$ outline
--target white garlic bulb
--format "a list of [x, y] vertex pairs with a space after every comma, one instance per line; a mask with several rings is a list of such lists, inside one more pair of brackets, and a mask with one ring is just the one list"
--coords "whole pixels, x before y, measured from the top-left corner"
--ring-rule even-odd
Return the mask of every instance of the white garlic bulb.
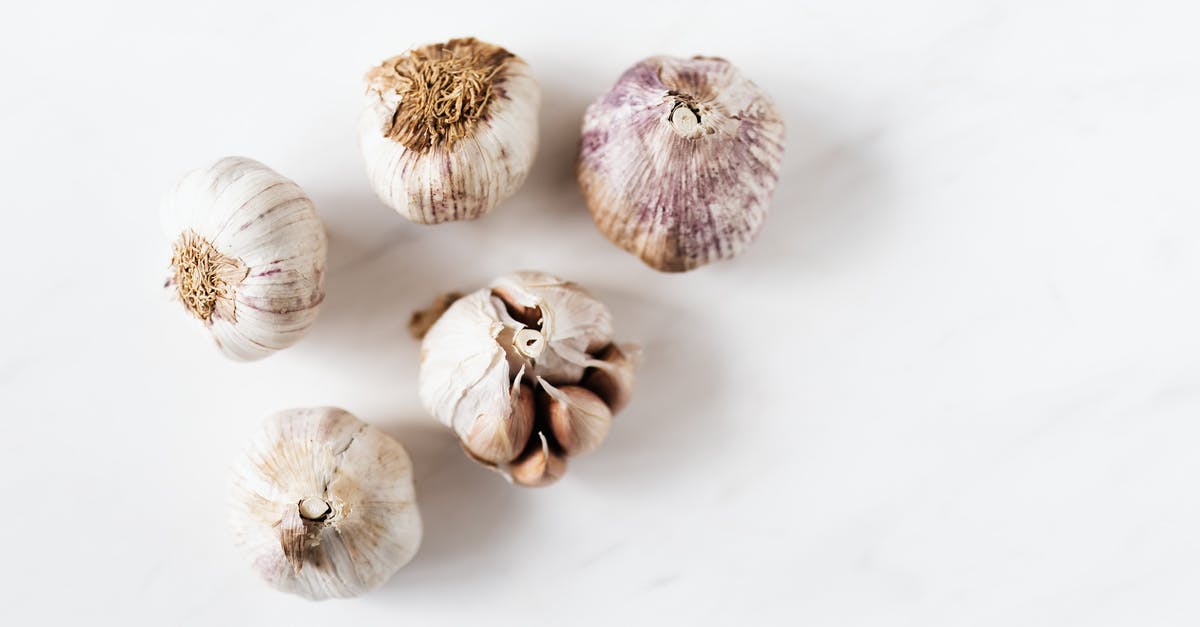
[[315, 600], [356, 596], [378, 587], [416, 554], [423, 533], [415, 498], [410, 457], [398, 441], [339, 408], [290, 409], [270, 416], [241, 459], [234, 465], [230, 520], [236, 542], [260, 576], [277, 589]]
[[419, 47], [385, 61], [366, 75], [367, 102], [359, 123], [360, 143], [370, 181], [379, 199], [415, 223], [430, 224], [479, 218], [516, 191], [528, 174], [536, 152], [538, 135], [537, 116], [542, 93], [526, 62], [503, 48], [470, 38]]
[[[426, 409], [455, 432], [470, 456], [522, 485], [546, 485], [565, 473], [566, 456], [588, 453], [606, 438], [613, 413], [626, 403], [631, 392], [638, 351], [634, 346], [612, 344], [612, 318], [607, 308], [579, 286], [544, 273], [520, 272], [496, 279], [488, 288], [472, 292], [450, 303], [432, 325], [422, 339], [419, 394]], [[419, 313], [414, 320], [427, 317]]]
[[255, 360], [296, 343], [312, 325], [323, 297], [327, 242], [324, 228], [309, 197], [299, 186], [259, 162], [239, 157], [228, 157], [185, 175], [164, 199], [161, 215], [164, 232], [174, 246], [166, 287], [194, 317], [203, 322], [224, 354], [238, 360]]
[[660, 271], [679, 272], [738, 255], [759, 233], [778, 177], [784, 139], [784, 125], [771, 100], [726, 60], [706, 57], [687, 59], [659, 56], [645, 59], [627, 70], [609, 91], [586, 109], [577, 177], [595, 224], [611, 241]]

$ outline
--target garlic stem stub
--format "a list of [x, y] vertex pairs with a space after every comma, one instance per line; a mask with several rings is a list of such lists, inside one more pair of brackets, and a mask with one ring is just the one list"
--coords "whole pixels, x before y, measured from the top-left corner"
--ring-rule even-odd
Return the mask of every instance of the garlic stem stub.
[[686, 271], [740, 254], [760, 232], [779, 173], [784, 143], [784, 125], [770, 98], [726, 60], [712, 57], [679, 58], [658, 55], [639, 62], [625, 72], [614, 86], [585, 110], [577, 178], [597, 228], [614, 243], [656, 269], [669, 272]]
[[469, 37], [419, 47], [386, 60], [366, 74], [366, 104], [359, 123], [360, 144], [372, 188], [384, 203], [415, 223], [430, 224], [479, 218], [514, 193], [527, 177], [536, 152], [538, 137], [537, 117], [542, 93], [527, 64], [506, 49]]
[[191, 316], [203, 323], [224, 355], [237, 360], [255, 360], [292, 345], [310, 329], [323, 299], [327, 243], [324, 228], [309, 197], [298, 185], [255, 160], [229, 156], [185, 175], [164, 199], [161, 214], [164, 231], [173, 248], [165, 287]]
[[326, 407], [288, 410], [271, 415], [234, 467], [230, 521], [236, 542], [260, 576], [276, 589], [315, 600], [357, 596], [377, 587], [414, 557], [421, 541], [422, 527], [413, 485], [411, 459], [398, 441], [341, 409]]
[[497, 471], [518, 485], [535, 486], [549, 485], [565, 474], [568, 457], [593, 452], [607, 436], [614, 412], [628, 402], [640, 349], [629, 344], [614, 344], [611, 314], [606, 307], [578, 285], [544, 273], [518, 272], [494, 280], [489, 287], [456, 298], [428, 329], [422, 341], [418, 390], [423, 404], [438, 420], [455, 431], [469, 457]]

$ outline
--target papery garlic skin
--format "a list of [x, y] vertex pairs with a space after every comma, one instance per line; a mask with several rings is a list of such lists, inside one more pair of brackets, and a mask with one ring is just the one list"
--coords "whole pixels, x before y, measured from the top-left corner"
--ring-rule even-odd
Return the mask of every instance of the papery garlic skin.
[[172, 243], [174, 252], [165, 287], [208, 329], [222, 353], [236, 360], [256, 360], [293, 344], [311, 328], [323, 299], [327, 244], [324, 228], [309, 197], [298, 185], [255, 160], [239, 157], [228, 157], [185, 175], [164, 198], [161, 214], [164, 233]]
[[579, 184], [597, 227], [611, 241], [658, 270], [675, 273], [739, 255], [759, 233], [778, 177], [784, 142], [784, 125], [770, 98], [726, 60], [706, 57], [687, 59], [659, 56], [640, 61], [624, 73], [610, 91], [586, 109], [577, 173]]
[[366, 75], [366, 104], [359, 123], [360, 144], [371, 186], [384, 203], [415, 223], [430, 224], [479, 218], [516, 191], [527, 176], [536, 154], [541, 90], [525, 61], [502, 48], [467, 37], [420, 47], [383, 62]]
[[236, 542], [260, 576], [276, 589], [315, 600], [356, 596], [378, 587], [415, 555], [421, 541], [422, 525], [416, 502], [409, 455], [398, 441], [340, 409], [327, 407], [289, 410], [271, 415], [233, 469], [230, 522]]
[[[579, 380], [592, 358], [589, 353], [597, 351], [612, 342], [613, 333], [611, 313], [606, 306], [577, 285], [545, 273], [524, 271], [498, 278], [489, 285], [493, 292], [503, 295], [509, 303], [540, 312], [537, 329], [546, 346], [533, 360], [529, 375], [543, 378], [552, 383], [573, 382]], [[500, 308], [501, 315], [507, 312]]]
[[[518, 272], [494, 280], [489, 287], [455, 299], [425, 333], [422, 344], [418, 388], [423, 405], [440, 421], [454, 430], [470, 456], [522, 485], [547, 485], [566, 471], [565, 456], [593, 450], [607, 434], [607, 424], [595, 425], [590, 416], [611, 417], [612, 412], [601, 392], [623, 403], [628, 400], [636, 360], [620, 352], [613, 343], [612, 316], [605, 306], [578, 285], [544, 273]], [[579, 399], [581, 394], [588, 398], [570, 403], [572, 421], [568, 433], [574, 437], [567, 448], [554, 439], [546, 398], [557, 397]], [[600, 392], [567, 389], [594, 380]], [[602, 370], [619, 373], [617, 377], [596, 375]], [[536, 410], [531, 395], [544, 398]]]
[[440, 422], [453, 429], [462, 440], [469, 438], [477, 420], [501, 420], [511, 416], [513, 405], [511, 394], [513, 390], [505, 349], [495, 340], [504, 328], [489, 290], [479, 290], [456, 300], [427, 332], [422, 343], [418, 390], [422, 403]]

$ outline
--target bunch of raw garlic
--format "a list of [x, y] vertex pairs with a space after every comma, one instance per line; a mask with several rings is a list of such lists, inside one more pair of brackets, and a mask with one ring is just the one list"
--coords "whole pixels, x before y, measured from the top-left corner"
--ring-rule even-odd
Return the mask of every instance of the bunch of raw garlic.
[[[633, 66], [585, 112], [577, 173], [579, 184], [597, 227], [610, 240], [660, 271], [684, 271], [740, 254], [759, 233], [779, 173], [784, 127], [770, 99], [724, 59], [651, 57]], [[423, 338], [418, 386], [423, 405], [456, 434], [468, 456], [521, 486], [546, 486], [564, 475], [568, 458], [594, 451], [608, 435], [613, 418], [629, 401], [639, 349], [614, 342], [610, 311], [581, 287], [548, 274], [518, 271], [465, 296], [451, 295], [413, 318], [416, 333]], [[414, 556], [422, 533], [409, 456], [398, 441], [340, 409], [314, 407], [271, 415], [234, 470], [232, 525], [258, 574], [278, 589], [315, 599], [353, 596], [375, 588]], [[431, 224], [480, 218], [517, 190], [529, 173], [537, 148], [541, 90], [526, 62], [500, 47], [468, 38], [416, 48], [386, 60], [366, 74], [366, 104], [359, 123], [359, 139], [370, 183], [381, 200], [414, 223]], [[255, 160], [231, 156], [188, 174], [166, 196], [161, 217], [172, 251], [166, 287], [190, 315], [202, 322], [223, 354], [238, 360], [256, 360], [296, 343], [312, 326], [324, 296], [327, 237], [312, 202], [298, 185]]]

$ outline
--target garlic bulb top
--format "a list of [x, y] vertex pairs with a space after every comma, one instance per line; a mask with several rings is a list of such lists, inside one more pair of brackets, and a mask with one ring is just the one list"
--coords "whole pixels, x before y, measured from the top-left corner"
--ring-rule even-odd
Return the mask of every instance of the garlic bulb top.
[[221, 350], [232, 359], [255, 360], [295, 343], [311, 327], [323, 298], [327, 243], [324, 228], [309, 198], [299, 186], [259, 162], [239, 157], [228, 157], [185, 175], [165, 197], [161, 214], [164, 232], [174, 245], [166, 286], [190, 314], [204, 323]]
[[293, 409], [272, 415], [235, 466], [233, 475], [231, 523], [237, 545], [245, 551], [256, 572], [275, 588], [314, 600], [355, 596], [378, 587], [416, 554], [423, 530], [415, 500], [410, 457], [399, 442], [341, 409], [327, 408]]
[[537, 148], [537, 115], [542, 93], [526, 62], [503, 48], [469, 38], [419, 47], [385, 61], [366, 75], [367, 103], [359, 122], [360, 142], [370, 181], [380, 200], [414, 222], [428, 224], [479, 218], [517, 190], [530, 170]]
[[778, 177], [785, 129], [772, 101], [730, 63], [720, 58], [698, 57], [687, 59], [659, 56], [645, 59], [626, 71], [608, 93], [589, 106], [584, 118], [578, 180], [595, 223], [608, 238], [649, 265], [663, 271], [684, 271], [738, 255], [757, 236]]
[[[489, 287], [466, 295], [451, 303], [423, 337], [418, 391], [425, 407], [458, 435], [469, 455], [525, 485], [544, 485], [548, 472], [560, 477], [565, 467], [565, 456], [593, 450], [607, 434], [613, 408], [623, 406], [631, 390], [637, 347], [613, 345], [612, 317], [607, 308], [579, 286], [544, 273], [520, 272], [494, 280]], [[514, 468], [540, 468], [529, 480]], [[557, 428], [552, 417], [558, 415]]]

